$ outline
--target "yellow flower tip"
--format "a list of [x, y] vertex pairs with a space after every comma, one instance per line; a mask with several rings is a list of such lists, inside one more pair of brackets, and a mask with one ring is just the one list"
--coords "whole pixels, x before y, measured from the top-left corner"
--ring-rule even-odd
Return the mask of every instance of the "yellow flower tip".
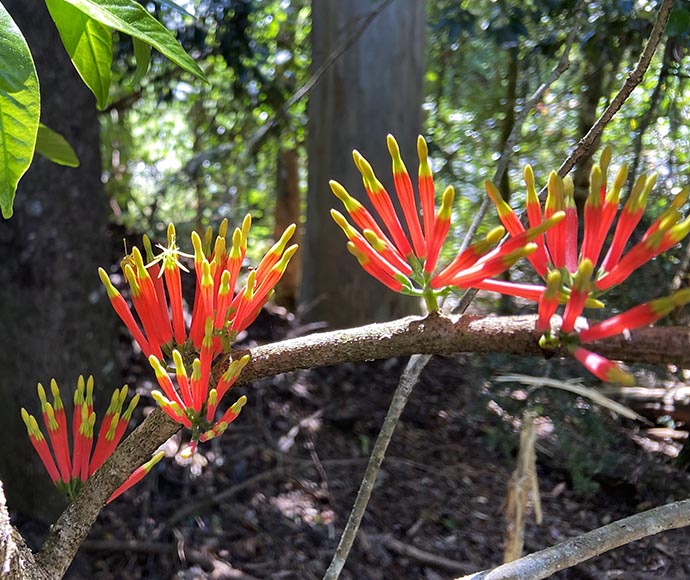
[[149, 355], [148, 360], [152, 368], [154, 369], [156, 376], [163, 375], [167, 374], [164, 369], [160, 360], [154, 355]]
[[680, 209], [688, 200], [690, 196], [690, 187], [686, 186], [677, 194], [674, 197], [671, 201], [671, 206], [676, 209]]
[[152, 458], [141, 466], [143, 470], [148, 474], [154, 466], [161, 461], [161, 460], [165, 455], [165, 451], [159, 451], [153, 455]]
[[360, 151], [356, 150], [356, 149], [352, 151], [352, 155], [354, 163], [357, 169], [361, 172], [362, 172], [360, 165], [361, 161], [365, 158], [358, 152]]
[[43, 407], [47, 404], [46, 393], [44, 388], [40, 381], [37, 385], [37, 391], [39, 399], [40, 399], [41, 405]]
[[623, 164], [619, 169], [616, 175], [614, 182], [614, 188], [617, 190], [621, 190], [623, 187], [628, 177], [628, 173], [629, 169], [627, 164]]
[[291, 259], [299, 248], [298, 244], [294, 244], [286, 249], [278, 263], [273, 267], [280, 271], [284, 271], [288, 264]]
[[21, 409], [21, 416], [28, 430], [30, 429], [31, 422], [30, 421], [30, 417], [31, 417], [27, 410], [23, 407]]
[[485, 238], [486, 241], [493, 245], [497, 243], [505, 236], [506, 232], [505, 228], [502, 226], [497, 226], [488, 232]]
[[399, 146], [396, 140], [392, 134], [387, 134], [386, 138], [387, 144], [388, 149], [391, 156], [394, 160], [400, 158], [400, 153]]
[[242, 231], [243, 237], [245, 241], [246, 242], [252, 223], [252, 217], [250, 213], [246, 214], [243, 220], [241, 229]]
[[601, 153], [599, 162], [600, 168], [603, 174], [606, 174], [612, 158], [612, 148], [610, 145], [606, 145], [603, 149]]
[[375, 181], [376, 180], [374, 172], [372, 167], [366, 159], [360, 154], [355, 150], [353, 153], [353, 158], [358, 169], [362, 175], [365, 181]]
[[173, 223], [169, 223], [167, 229], [167, 237], [168, 245], [171, 245], [176, 242], [176, 231], [175, 227]]
[[528, 163], [524, 168], [523, 173], [523, 177], [526, 187], [528, 191], [535, 191], [535, 178], [534, 174], [533, 169]]
[[675, 307], [683, 306], [686, 304], [690, 303], [690, 288], [685, 288], [676, 292], [669, 297], [671, 301]]
[[107, 294], [109, 299], [113, 298], [119, 295], [119, 291], [115, 288], [106, 272], [103, 268], [99, 267], [98, 270], [99, 277], [106, 289]]
[[194, 250], [194, 254], [195, 262], [201, 262], [205, 257], [203, 249], [203, 243], [199, 235], [195, 230], [191, 234], [191, 239]]
[[418, 155], [420, 162], [426, 162], [428, 158], [428, 146], [423, 136], [419, 135], [417, 139], [417, 149]]
[[158, 390], [154, 390], [151, 392], [151, 396], [158, 405], [162, 407], [170, 406], [170, 401]]
[[375, 232], [369, 229], [365, 229], [362, 233], [364, 237], [374, 249], [378, 252], [382, 252], [386, 249], [386, 245], [384, 241], [377, 236]]
[[347, 249], [358, 261], [360, 265], [364, 265], [369, 262], [369, 258], [362, 252], [356, 247], [354, 243], [348, 241], [346, 245]]
[[231, 409], [233, 413], [236, 414], [240, 412], [242, 408], [246, 405], [247, 401], [247, 397], [243, 395], [232, 405]]
[[547, 275], [546, 282], [546, 286], [545, 297], [552, 300], [557, 297], [560, 292], [562, 281], [562, 276], [560, 270], [551, 270]]
[[574, 207], [575, 204], [574, 199], [574, 183], [573, 179], [569, 174], [563, 180], [563, 193], [565, 200], [566, 205], [569, 207]]
[[209, 392], [207, 400], [207, 406], [212, 406], [216, 404], [217, 402], [217, 398], [218, 394], [216, 389], [212, 388]]
[[597, 164], [593, 164], [590, 174], [590, 194], [593, 198], [592, 202], [596, 205], [599, 200], [599, 192], [601, 187], [603, 183], [603, 175], [601, 167]]
[[547, 186], [547, 190], [548, 194], [547, 199], [547, 205], [551, 205], [551, 207], [559, 207], [561, 200], [563, 200], [565, 188], [563, 180], [555, 171], [552, 171], [549, 176]]
[[228, 218], [224, 218], [221, 222], [219, 226], [219, 230], [218, 235], [220, 237], [226, 237], [227, 232], [229, 224]]
[[606, 381], [608, 382], [620, 384], [624, 386], [632, 387], [636, 385], [634, 376], [630, 373], [622, 369], [616, 365], [613, 365], [607, 370], [606, 375]]
[[297, 227], [296, 223], [291, 223], [285, 230], [282, 235], [280, 239], [281, 243], [285, 244], [292, 238], [296, 231]]
[[201, 264], [202, 274], [201, 279], [201, 283], [202, 287], [207, 287], [213, 285], [213, 277], [211, 273], [211, 268], [210, 264], [207, 259], [204, 258]]
[[494, 203], [497, 204], [500, 202], [504, 201], [497, 187], [491, 181], [487, 180], [484, 183], [486, 191], [489, 196]]

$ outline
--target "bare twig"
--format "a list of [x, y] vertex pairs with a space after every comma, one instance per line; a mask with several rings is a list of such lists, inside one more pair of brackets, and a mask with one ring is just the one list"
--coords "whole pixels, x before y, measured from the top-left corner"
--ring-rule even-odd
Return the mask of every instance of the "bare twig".
[[471, 564], [450, 559], [437, 555], [401, 541], [388, 535], [369, 537], [369, 539], [380, 541], [382, 545], [394, 553], [414, 559], [424, 564], [446, 569], [455, 572], [469, 572], [472, 568]]
[[568, 568], [613, 549], [661, 532], [690, 525], [690, 500], [683, 500], [649, 510], [612, 523], [567, 541], [488, 571], [483, 571], [460, 578], [456, 580], [512, 580], [518, 578], [522, 580], [537, 580], [548, 577], [560, 570]]
[[597, 140], [606, 126], [620, 109], [634, 89], [641, 83], [660, 42], [675, 0], [663, 0], [655, 23], [645, 46], [636, 65], [628, 75], [623, 85], [607, 107], [591, 128], [581, 139], [575, 148], [559, 168], [558, 174], [563, 177], [572, 169], [579, 159], [583, 157]]
[[[548, 77], [533, 93], [516, 116], [514, 125], [505, 143], [496, 167], [492, 181], [496, 184], [500, 182], [508, 166], [513, 148], [524, 123], [529, 115], [548, 89], [570, 66], [569, 54], [580, 28], [581, 19], [585, 1], [581, 0], [574, 11], [573, 25], [565, 41], [563, 51], [556, 66]], [[486, 195], [466, 234], [461, 245], [460, 252], [464, 251], [470, 244], [476, 233], [490, 205], [490, 199]]]
[[273, 118], [258, 129], [248, 140], [247, 150], [252, 154], [256, 153], [267, 135], [277, 126], [280, 119], [286, 115], [292, 107], [311, 91], [320, 79], [341, 56], [355, 44], [374, 19], [390, 4], [392, 0], [383, 0], [362, 18], [360, 23], [344, 33], [340, 41], [324, 61], [310, 77], [283, 105]]
[[413, 355], [410, 359], [402, 374], [380, 432], [375, 444], [353, 507], [333, 558], [323, 577], [324, 580], [338, 580], [355, 539], [375, 485], [377, 477], [387, 449], [401, 415], [422, 371], [430, 359], [430, 355]]

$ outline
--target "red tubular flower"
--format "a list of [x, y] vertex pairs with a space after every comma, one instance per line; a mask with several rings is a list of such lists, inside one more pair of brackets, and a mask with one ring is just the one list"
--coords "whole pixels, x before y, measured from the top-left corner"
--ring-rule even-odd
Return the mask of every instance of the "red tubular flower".
[[594, 267], [592, 263], [589, 259], [585, 259], [580, 262], [577, 272], [574, 275], [570, 298], [566, 304], [562, 324], [561, 331], [568, 334], [574, 330], [576, 319], [581, 314], [585, 307], [586, 302], [592, 288], [592, 276]]
[[165, 455], [165, 452], [161, 451], [155, 453], [151, 459], [135, 470], [125, 482], [121, 486], [116, 489], [107, 501], [106, 504], [108, 504], [135, 485], [140, 482]]
[[604, 382], [618, 383], [627, 386], [632, 386], [636, 383], [633, 375], [622, 369], [615, 363], [604, 357], [580, 347], [575, 347], [572, 351], [573, 356], [585, 366], [591, 373]]
[[[503, 228], [490, 232], [486, 239], [472, 245], [438, 273], [434, 273], [444, 243], [450, 228], [454, 190], [449, 186], [443, 193], [439, 210], [435, 211], [433, 175], [429, 164], [427, 144], [421, 136], [417, 140], [419, 205], [416, 201], [411, 179], [403, 162], [397, 142], [389, 134], [387, 141], [392, 163], [394, 184], [404, 220], [399, 219], [390, 197], [375, 176], [370, 165], [357, 151], [353, 153], [355, 164], [362, 175], [364, 185], [382, 226], [377, 223], [374, 217], [337, 182], [331, 181], [330, 186], [334, 194], [341, 202], [359, 230], [352, 226], [340, 212], [332, 210], [331, 215], [348, 239], [348, 248], [365, 270], [393, 291], [424, 297], [430, 311], [438, 309], [437, 296], [456, 286], [469, 287], [479, 284], [489, 276], [500, 273], [521, 257], [527, 256], [546, 271], [547, 259], [541, 233], [557, 222], [551, 220], [543, 228], [541, 217], [527, 233], [517, 217], [492, 184], [487, 183], [487, 191], [497, 205], [500, 218], [507, 230], [516, 236], [524, 235], [519, 240], [491, 253], [505, 232]], [[409, 236], [403, 228], [402, 221], [406, 224]], [[539, 240], [536, 245], [529, 243], [533, 240]]]
[[45, 390], [39, 383], [38, 391], [42, 409], [50, 437], [52, 453], [38, 426], [35, 418], [22, 408], [21, 413], [31, 441], [56, 487], [72, 501], [82, 485], [105, 461], [112, 453], [121, 439], [134, 409], [139, 399], [138, 395], [133, 397], [126, 412], [119, 417], [127, 392], [127, 386], [115, 391], [99, 431], [97, 442], [94, 449], [93, 443], [96, 415], [93, 410], [93, 378], [80, 376], [74, 394], [74, 409], [72, 425], [72, 435], [73, 447], [71, 459], [67, 434], [68, 423], [56, 381], [51, 379], [52, 404], [47, 401]]
[[[192, 431], [192, 443], [189, 449], [193, 453], [199, 441], [205, 441], [202, 435], [210, 430], [224, 431], [230, 421], [226, 419], [214, 420], [218, 404], [230, 388], [234, 385], [243, 369], [251, 359], [248, 354], [239, 359], [232, 361], [214, 388], [210, 386], [210, 361], [212, 356], [210, 347], [202, 348], [200, 358], [193, 359], [191, 381], [189, 380], [181, 352], [175, 350], [172, 354], [175, 365], [175, 371], [178, 388], [174, 386], [170, 377], [160, 361], [151, 355], [149, 361], [155, 372], [158, 383], [162, 391], [153, 391], [152, 395], [163, 411], [172, 419]], [[236, 409], [235, 418], [246, 401], [246, 397], [242, 396], [231, 408]], [[212, 327], [209, 319], [206, 330], [211, 331]], [[225, 420], [225, 428], [219, 426]]]
[[625, 312], [621, 313], [580, 332], [579, 337], [580, 342], [591, 342], [609, 337], [644, 326], [652, 324], [669, 314], [673, 310], [690, 302], [690, 288], [684, 288], [670, 296], [657, 299], [634, 307]]
[[400, 155], [400, 151], [397, 143], [393, 136], [389, 134], [387, 137], [387, 143], [392, 162], [392, 169], [395, 189], [400, 202], [407, 226], [410, 232], [416, 256], [422, 260], [427, 254], [427, 250], [424, 236], [422, 231], [416, 204], [414, 191], [410, 177]]
[[557, 309], [559, 304], [559, 297], [562, 285], [562, 277], [560, 271], [554, 270], [547, 275], [546, 287], [538, 299], [538, 317], [536, 325], [536, 331], [544, 333], [549, 333], [551, 328], [550, 321]]

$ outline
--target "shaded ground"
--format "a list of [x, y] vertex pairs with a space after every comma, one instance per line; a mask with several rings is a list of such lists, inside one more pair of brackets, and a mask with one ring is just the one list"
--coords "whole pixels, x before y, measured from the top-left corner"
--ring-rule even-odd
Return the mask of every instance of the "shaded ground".
[[[67, 576], [72, 579], [155, 578], [320, 579], [328, 564], [355, 496], [370, 451], [405, 361], [392, 360], [291, 373], [239, 389], [250, 398], [244, 412], [223, 437], [203, 446], [192, 462], [173, 457], [186, 436], [168, 443], [169, 456], [150, 477], [104, 510]], [[358, 541], [341, 578], [356, 579], [448, 579], [498, 564], [502, 559], [504, 497], [514, 464], [515, 426], [524, 392], [491, 386], [481, 372], [488, 359], [462, 357], [433, 359], [414, 392], [392, 442]], [[527, 524], [525, 551], [531, 552], [649, 507], [690, 496], [690, 479], [661, 451], [676, 451], [680, 445], [663, 432], [655, 439], [639, 427], [578, 402], [580, 416], [563, 418], [563, 428], [542, 421], [537, 455], [544, 516], [543, 525]], [[647, 539], [558, 574], [556, 578], [690, 578], [690, 530], [680, 530]], [[262, 341], [285, 333], [289, 325], [277, 316], [265, 316], [252, 337]], [[605, 433], [605, 452], [586, 438], [583, 430], [593, 420]], [[493, 371], [523, 365], [533, 370], [541, 361], [492, 358]], [[150, 386], [150, 376], [140, 363], [133, 364], [131, 381], [144, 393]], [[575, 397], [549, 399], [549, 395], [536, 402], [544, 407], [577, 403]], [[583, 452], [585, 459], [573, 469], [573, 445]], [[410, 555], [410, 547], [424, 552]]]

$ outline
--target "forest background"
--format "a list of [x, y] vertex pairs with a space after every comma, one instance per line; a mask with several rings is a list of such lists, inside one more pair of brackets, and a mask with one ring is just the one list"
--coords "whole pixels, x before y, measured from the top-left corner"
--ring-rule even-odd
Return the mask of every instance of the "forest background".
[[[140, 393], [149, 393], [151, 380], [132, 356], [95, 275], [98, 265], [115, 264], [124, 253], [122, 238], [137, 244], [143, 232], [160, 241], [169, 222], [175, 222], [181, 237], [227, 218], [236, 225], [248, 211], [256, 224], [249, 256], [254, 263], [289, 222], [299, 223], [303, 250], [278, 293], [263, 336], [244, 337], [250, 342], [390, 319], [416, 311], [415, 301], [389, 293], [361, 272], [326, 212], [334, 203], [326, 181], [338, 178], [352, 193], [360, 191], [349, 151], [360, 149], [386, 183], [390, 163], [384, 144], [386, 132], [395, 134], [412, 171], [416, 134], [426, 135], [439, 189], [452, 184], [458, 191], [447, 258], [456, 252], [484, 201], [483, 180], [495, 178], [498, 161], [508, 164], [500, 182], [501, 194], [516, 207], [523, 206], [522, 166], [531, 163], [542, 185], [549, 171], [558, 167], [607, 106], [638, 59], [656, 21], [659, 1], [582, 2], [549, 0], [526, 2], [313, 1], [204, 0], [183, 6], [193, 18], [160, 1], [145, 6], [174, 33], [210, 81], [203, 84], [154, 52], [149, 72], [138, 80], [131, 39], [115, 35], [112, 89], [101, 108], [73, 70], [46, 10], [3, 2], [27, 37], [41, 78], [44, 122], [72, 143], [81, 167], [65, 169], [38, 157], [19, 186], [12, 219], [0, 223], [0, 316], [5, 332], [0, 357], [4, 401], [0, 417], [14, 444], [0, 449], [0, 472], [11, 508], [28, 521], [51, 520], [61, 507], [37, 463], [29, 466], [30, 449], [17, 409], [34, 405], [33, 385], [54, 376], [67, 385], [82, 373], [94, 373], [98, 384], [117, 385], [135, 376]], [[526, 371], [536, 376], [576, 377], [584, 372], [561, 361], [495, 356], [457, 362], [449, 376], [463, 409], [439, 408], [441, 384], [417, 392], [419, 410], [446, 418], [494, 453], [499, 463], [511, 466], [522, 412], [528, 408], [555, 425], [553, 466], [576, 498], [591, 498], [609, 476], [606, 463], [631, 460], [613, 434], [622, 427], [581, 399], [552, 391], [528, 392], [520, 384], [491, 382], [497, 372]], [[689, 163], [687, 69], [690, 4], [676, 2], [661, 42], [645, 77], [574, 170], [576, 193], [584, 198], [593, 157], [601, 144], [613, 145], [615, 166], [627, 161], [632, 177], [653, 170], [660, 176], [646, 219], [651, 220], [664, 210], [668, 193], [686, 184]], [[289, 402], [310, 379], [301, 377], [280, 385], [275, 403], [258, 401], [268, 438], [255, 448], [272, 450], [266, 465], [279, 465], [297, 438], [307, 458], [318, 452], [318, 423], [346, 424], [358, 456], [367, 455], [373, 427], [342, 411], [333, 416]], [[630, 441], [639, 436], [647, 445], [677, 456], [682, 447], [684, 370], [674, 366], [637, 368], [643, 387], [662, 388], [647, 419], [664, 421], [661, 438], [626, 425]], [[621, 310], [686, 285], [689, 255], [684, 245], [657, 260], [615, 292], [615, 305]], [[238, 450], [215, 449], [206, 466], [193, 466], [160, 478], [191, 478], [184, 490], [195, 497], [216, 486], [213, 479]], [[393, 368], [372, 365], [365, 370], [336, 370], [304, 391], [317, 391], [321, 380], [345, 384], [349, 399], [357, 400]], [[329, 520], [333, 497], [320, 472], [309, 498], [326, 496], [316, 525], [327, 537], [342, 526], [349, 490], [335, 523]], [[473, 305], [474, 313], [520, 314], [533, 311], [523, 302], [482, 293]], [[532, 109], [525, 109], [532, 94], [551, 77], [567, 47], [570, 59]], [[461, 517], [438, 512], [436, 521], [441, 539], [454, 534]], [[279, 490], [276, 497], [298, 505], [299, 487]], [[148, 522], [164, 546], [173, 528]], [[144, 556], [126, 560], [138, 574], [153, 563]], [[478, 226], [480, 236], [499, 222], [491, 211]], [[509, 274], [514, 281], [530, 281], [530, 270], [517, 267]], [[364, 551], [363, 560], [379, 558], [394, 570], [399, 561]], [[230, 482], [240, 483], [249, 476], [231, 470]], [[237, 463], [255, 475], [258, 466], [241, 460]], [[505, 489], [491, 489], [498, 508]], [[261, 385], [261, 399], [274, 396], [268, 385]], [[469, 552], [459, 559], [486, 566]], [[309, 522], [303, 505], [301, 515], [286, 517]], [[150, 500], [131, 501], [151, 511]], [[184, 560], [165, 569], [183, 570]], [[304, 577], [313, 572], [293, 563]], [[471, 367], [470, 380], [458, 381]], [[687, 322], [679, 313], [672, 323]]]

